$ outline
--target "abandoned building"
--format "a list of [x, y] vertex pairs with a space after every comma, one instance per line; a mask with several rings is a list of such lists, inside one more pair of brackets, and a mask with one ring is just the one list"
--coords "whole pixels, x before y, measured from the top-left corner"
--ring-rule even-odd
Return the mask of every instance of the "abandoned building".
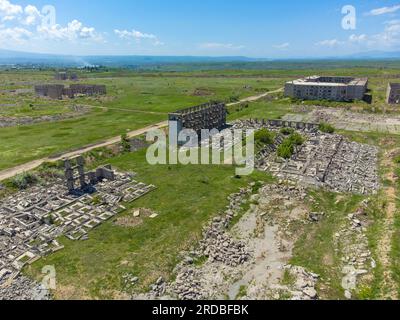
[[[83, 182], [82, 176], [88, 177], [89, 182], [96, 182], [95, 193], [86, 193], [78, 194], [69, 192], [64, 179], [58, 178], [16, 193], [0, 201], [0, 287], [5, 284], [9, 284], [16, 279], [25, 265], [31, 264], [39, 259], [64, 248], [58, 241], [59, 237], [64, 236], [73, 241], [84, 240], [88, 239], [90, 231], [107, 221], [125, 209], [122, 204], [134, 201], [154, 190], [155, 186], [142, 183], [134, 180], [134, 173], [120, 173], [113, 170], [110, 166], [105, 166], [77, 178]], [[69, 160], [66, 166], [66, 171], [83, 171], [83, 160], [80, 156]]]
[[54, 77], [54, 79], [60, 81], [73, 80], [77, 80], [78, 78], [77, 74], [75, 73], [61, 72], [57, 72]]
[[387, 91], [387, 103], [390, 104], [400, 104], [400, 83], [389, 83]]
[[318, 100], [341, 101], [345, 101], [364, 100], [368, 87], [368, 78], [337, 77], [330, 77], [313, 76], [287, 82], [285, 85], [285, 96], [288, 97], [305, 100]]
[[[224, 103], [209, 103], [177, 111], [173, 113], [169, 114], [169, 118], [170, 136], [179, 135], [180, 132], [185, 129], [190, 129], [196, 131], [199, 135], [202, 129], [206, 129], [210, 130], [215, 129], [221, 130], [226, 126], [226, 122], [227, 112], [226, 107]], [[177, 132], [172, 132], [172, 131], [177, 129]], [[175, 126], [171, 125], [175, 123]]]
[[88, 96], [101, 95], [106, 95], [106, 85], [96, 85], [76, 84], [72, 84], [68, 87], [58, 84], [46, 84], [44, 85], [35, 85], [35, 93], [39, 96], [44, 97], [48, 97], [52, 99], [61, 99], [65, 96], [69, 98], [73, 98], [77, 95], [84, 95]]
[[71, 193], [75, 192], [78, 188], [76, 182], [79, 181], [79, 188], [83, 191], [86, 187], [96, 185], [96, 184], [105, 180], [111, 181], [115, 181], [115, 174], [110, 165], [97, 168], [96, 170], [92, 171], [86, 173], [84, 168], [85, 162], [83, 156], [79, 156], [69, 159], [64, 159], [65, 177], [68, 191]]
[[[265, 128], [277, 133], [274, 144], [265, 146], [257, 155], [255, 165], [260, 171], [268, 171], [280, 180], [298, 182], [306, 186], [322, 187], [334, 192], [349, 192], [357, 194], [376, 194], [380, 187], [378, 171], [378, 148], [374, 146], [353, 142], [338, 134], [327, 134], [320, 132], [318, 124], [291, 121], [256, 119], [235, 121], [231, 129], [250, 129], [259, 130]], [[295, 152], [290, 159], [282, 159], [277, 156], [276, 151], [286, 138], [279, 130], [283, 127], [293, 128], [306, 138], [304, 144], [295, 148]]]

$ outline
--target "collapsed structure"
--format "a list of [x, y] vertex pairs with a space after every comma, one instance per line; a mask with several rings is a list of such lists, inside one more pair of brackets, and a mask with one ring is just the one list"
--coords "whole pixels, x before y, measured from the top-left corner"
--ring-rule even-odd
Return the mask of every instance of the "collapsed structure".
[[76, 73], [66, 72], [57, 72], [54, 77], [56, 81], [57, 80], [60, 81], [73, 80], [77, 80], [78, 78], [77, 74]]
[[319, 100], [344, 101], [363, 100], [368, 89], [368, 78], [338, 77], [312, 76], [288, 82], [285, 85], [285, 96], [298, 99], [307, 100]]
[[115, 174], [110, 165], [100, 167], [95, 170], [86, 173], [84, 167], [85, 162], [83, 156], [78, 156], [73, 158], [64, 160], [65, 175], [67, 188], [70, 193], [74, 192], [78, 189], [75, 182], [79, 181], [80, 190], [85, 190], [88, 186], [92, 186], [104, 180], [115, 181]]
[[227, 112], [225, 104], [217, 102], [218, 103], [209, 103], [185, 109], [174, 112], [169, 115], [169, 120], [170, 136], [178, 136], [181, 131], [185, 129], [191, 129], [200, 134], [201, 130], [204, 129], [212, 130], [213, 129], [222, 129], [226, 126], [226, 122]]
[[70, 98], [74, 98], [77, 95], [84, 95], [88, 96], [99, 95], [106, 95], [106, 85], [98, 85], [76, 84], [72, 84], [68, 87], [58, 84], [46, 84], [44, 85], [36, 85], [34, 89], [36, 94], [43, 97], [48, 97], [52, 99], [62, 99], [64, 95]]
[[[95, 171], [102, 175], [113, 173], [110, 181], [102, 176], [96, 181], [94, 193], [70, 193], [63, 179], [59, 178], [50, 182], [43, 186], [36, 186], [27, 190], [21, 191], [3, 200], [0, 204], [0, 286], [12, 283], [18, 276], [23, 267], [47, 255], [64, 248], [57, 240], [61, 235], [73, 240], [87, 240], [88, 232], [100, 225], [125, 209], [120, 203], [125, 202], [132, 202], [155, 189], [154, 185], [147, 185], [133, 179], [134, 174], [121, 173], [113, 171], [110, 166]], [[78, 162], [77, 166], [79, 170], [83, 168], [81, 158], [73, 159]]]
[[[269, 171], [279, 179], [299, 182], [308, 186], [323, 187], [335, 192], [349, 192], [357, 194], [375, 194], [379, 188], [379, 179], [377, 166], [378, 160], [378, 147], [352, 142], [343, 136], [336, 134], [326, 134], [319, 131], [317, 125], [291, 121], [283, 121], [279, 120], [273, 121], [253, 119], [255, 120], [239, 121], [233, 125], [233, 129], [252, 129], [259, 130], [264, 128], [276, 132], [275, 144], [264, 146], [266, 147], [257, 154], [255, 166], [262, 171]], [[278, 157], [275, 152], [285, 139], [285, 135], [280, 132], [281, 127], [289, 127], [295, 129], [306, 138], [305, 143], [297, 148], [292, 157], [286, 160]]]
[[389, 83], [388, 85], [387, 94], [387, 98], [386, 102], [389, 104], [400, 104], [400, 83]]

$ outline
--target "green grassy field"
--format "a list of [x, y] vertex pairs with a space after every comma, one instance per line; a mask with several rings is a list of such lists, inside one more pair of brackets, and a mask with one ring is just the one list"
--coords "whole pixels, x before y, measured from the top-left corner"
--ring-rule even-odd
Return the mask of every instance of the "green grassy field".
[[[135, 208], [148, 208], [160, 214], [156, 219], [146, 219], [143, 224], [134, 228], [121, 227], [111, 220], [92, 232], [88, 241], [78, 243], [62, 238], [65, 249], [37, 262], [25, 271], [30, 275], [40, 278], [43, 265], [52, 265], [56, 266], [58, 286], [55, 296], [60, 299], [77, 298], [120, 298], [125, 288], [121, 276], [128, 273], [140, 278], [136, 291], [143, 292], [160, 276], [170, 280], [180, 252], [189, 248], [199, 239], [203, 225], [212, 217], [222, 211], [228, 203], [227, 196], [252, 181], [271, 181], [271, 177], [258, 171], [251, 176], [235, 179], [234, 168], [229, 166], [149, 166], [142, 152], [121, 155], [106, 161], [121, 170], [138, 172], [138, 180], [156, 185], [157, 189], [128, 207], [122, 216], [129, 216]], [[73, 103], [93, 106], [91, 113], [80, 118], [53, 123], [0, 129], [0, 170], [31, 160], [58, 153], [98, 141], [166, 119], [167, 113], [173, 110], [212, 100], [230, 101], [280, 88], [287, 79], [318, 73], [363, 76], [369, 76], [375, 106], [380, 109], [383, 105], [387, 83], [396, 79], [397, 69], [381, 69], [353, 68], [329, 70], [306, 69], [296, 70], [275, 70], [223, 71], [171, 73], [136, 73], [128, 71], [118, 71], [82, 75], [88, 83], [105, 83], [109, 91], [108, 97], [80, 98]], [[311, 191], [319, 201], [315, 210], [327, 212], [326, 218], [319, 223], [305, 227], [304, 234], [295, 245], [292, 263], [301, 265], [321, 275], [323, 286], [319, 289], [325, 298], [337, 299], [344, 297], [340, 284], [341, 274], [337, 267], [341, 257], [334, 252], [332, 238], [349, 211], [353, 211], [364, 197], [348, 195], [341, 195], [320, 191]], [[368, 242], [378, 265], [372, 277], [358, 298], [375, 298], [380, 296], [383, 273], [379, 259], [378, 242], [382, 235], [384, 194], [380, 194], [374, 199], [369, 218], [371, 223], [368, 229]], [[292, 111], [290, 100], [279, 97], [266, 99], [230, 108], [229, 120], [244, 118], [278, 118]], [[341, 132], [355, 141], [377, 145], [385, 149], [400, 144], [399, 136], [386, 136], [376, 133]], [[392, 269], [395, 279], [399, 283], [399, 220], [397, 214], [394, 229], [392, 256]], [[31, 80], [24, 80], [31, 75], [18, 73], [12, 87], [23, 88], [38, 80], [50, 81], [52, 73], [46, 72], [32, 75]], [[47, 111], [52, 112], [61, 108], [64, 102], [55, 102]], [[382, 177], [388, 168], [381, 168]], [[15, 78], [7, 73], [8, 81]], [[15, 110], [17, 115], [23, 115], [22, 111]]]
[[[82, 81], [95, 84], [99, 83], [106, 84], [108, 89], [108, 95], [104, 97], [82, 98], [64, 101], [53, 101], [35, 98], [33, 93], [16, 98], [17, 107], [1, 106], [10, 103], [10, 99], [16, 99], [13, 95], [4, 93], [0, 98], [0, 111], [9, 116], [34, 116], [67, 112], [69, 105], [81, 105], [104, 108], [92, 108], [90, 113], [74, 119], [23, 126], [0, 129], [0, 170], [8, 168], [35, 159], [53, 155], [119, 135], [129, 130], [133, 130], [166, 120], [168, 112], [213, 100], [219, 100], [230, 101], [276, 89], [282, 86], [282, 82], [276, 79], [240, 78], [219, 77], [199, 78], [190, 77], [140, 76], [131, 73], [131, 77], [100, 77], [94, 75]], [[48, 72], [38, 74], [25, 72], [5, 75], [0, 86], [0, 90], [5, 90], [11, 86], [21, 88], [31, 88], [34, 83], [43, 82], [51, 82], [52, 74]], [[30, 104], [37, 107], [33, 111]], [[43, 105], [38, 107], [39, 103]]]
[[[108, 72], [90, 72], [78, 71], [81, 83], [106, 84], [109, 93], [104, 97], [78, 98], [74, 100], [58, 101], [36, 98], [33, 93], [15, 94], [6, 91], [12, 89], [32, 89], [33, 85], [39, 83], [53, 83], [53, 71], [0, 71], [0, 116], [24, 117], [28, 116], [32, 117], [67, 113], [71, 111], [70, 106], [77, 105], [88, 106], [91, 111], [87, 114], [71, 120], [24, 126], [16, 128], [0, 128], [0, 170], [8, 168], [35, 159], [60, 153], [102, 140], [167, 119], [167, 113], [179, 109], [214, 100], [233, 101], [246, 97], [281, 88], [287, 80], [311, 74], [370, 76], [370, 85], [374, 98], [374, 107], [383, 109], [387, 83], [396, 79], [398, 69], [355, 67], [347, 69], [340, 68], [330, 69], [313, 69], [301, 68], [293, 70], [225, 70], [182, 72], [135, 72], [127, 70], [112, 70]], [[265, 100], [250, 104], [248, 108], [233, 111], [228, 118], [232, 120], [243, 117], [278, 118], [291, 111], [291, 107], [287, 100]]]
[[[109, 221], [90, 233], [90, 240], [83, 242], [75, 242], [62, 238], [65, 249], [35, 263], [27, 273], [40, 276], [40, 271], [44, 265], [55, 265], [57, 273], [58, 288], [55, 294], [57, 298], [111, 298], [123, 290], [122, 275], [128, 273], [139, 277], [140, 281], [135, 290], [144, 291], [161, 276], [170, 279], [174, 268], [178, 261], [180, 251], [187, 250], [200, 238], [202, 227], [210, 218], [221, 212], [228, 203], [227, 196], [252, 181], [271, 181], [270, 177], [263, 173], [255, 172], [251, 177], [235, 178], [234, 168], [229, 166], [150, 166], [145, 159], [145, 151], [115, 157], [107, 162], [124, 171], [133, 171], [138, 173], [137, 179], [158, 186], [156, 190], [135, 202], [133, 208], [149, 208], [160, 215], [155, 219], [146, 219], [142, 225], [132, 228], [117, 226], [113, 221]], [[132, 205], [123, 215], [132, 215]]]

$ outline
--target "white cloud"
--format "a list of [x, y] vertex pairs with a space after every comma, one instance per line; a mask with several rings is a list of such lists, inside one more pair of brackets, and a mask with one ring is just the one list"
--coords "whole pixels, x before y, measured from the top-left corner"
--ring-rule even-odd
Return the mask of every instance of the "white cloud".
[[35, 6], [29, 5], [25, 7], [24, 12], [26, 16], [25, 17], [22, 22], [26, 25], [34, 25], [40, 23], [43, 17], [39, 11]]
[[336, 39], [331, 39], [333, 40], [324, 40], [317, 43], [316, 44], [317, 46], [332, 47], [333, 47], [345, 44], [343, 42]]
[[211, 43], [206, 43], [200, 44], [200, 47], [204, 49], [226, 49], [235, 50], [239, 50], [244, 48], [244, 46], [240, 45], [236, 45], [229, 43], [221, 43], [209, 42]]
[[126, 30], [121, 30], [115, 29], [114, 32], [120, 39], [129, 40], [134, 40], [138, 42], [142, 40], [146, 40], [151, 41], [152, 44], [156, 46], [164, 45], [164, 43], [159, 40], [157, 36], [153, 34], [145, 33], [133, 29], [132, 31]]
[[349, 39], [350, 42], [353, 43], [365, 44], [368, 39], [368, 38], [366, 34], [356, 35], [354, 34], [350, 36]]
[[97, 41], [102, 41], [103, 39], [101, 35], [96, 32], [95, 28], [83, 26], [81, 22], [77, 20], [73, 20], [72, 22], [68, 23], [66, 27], [63, 27], [57, 24], [52, 26], [37, 26], [38, 37], [48, 40], [64, 41], [66, 40], [71, 41], [75, 41], [81, 39], [87, 39]]
[[145, 40], [149, 41], [155, 46], [159, 46], [164, 45], [164, 43], [160, 41], [156, 35], [142, 32], [134, 29], [132, 31], [126, 30], [121, 30], [115, 29], [114, 32], [120, 39], [129, 40], [134, 40], [138, 42]]
[[393, 20], [386, 24], [384, 31], [380, 33], [373, 36], [372, 37], [372, 44], [375, 46], [381, 46], [389, 48], [397, 48], [400, 44], [400, 21], [396, 20]]
[[290, 43], [286, 42], [286, 43], [279, 44], [277, 45], [273, 45], [273, 48], [281, 50], [285, 50], [289, 48], [290, 47]]
[[0, 0], [0, 16], [6, 17], [9, 19], [15, 18], [17, 15], [22, 14], [23, 10], [21, 6], [19, 5], [15, 5], [11, 3], [7, 0]]
[[400, 5], [393, 5], [395, 6], [387, 7], [383, 7], [371, 10], [368, 15], [377, 16], [385, 14], [397, 12], [399, 9], [400, 11]]
[[1, 29], [0, 32], [0, 43], [4, 43], [6, 45], [10, 43], [8, 42], [12, 42], [20, 44], [25, 42], [29, 40], [33, 35], [33, 33], [28, 30], [18, 27], [14, 27], [16, 28], [11, 28]]

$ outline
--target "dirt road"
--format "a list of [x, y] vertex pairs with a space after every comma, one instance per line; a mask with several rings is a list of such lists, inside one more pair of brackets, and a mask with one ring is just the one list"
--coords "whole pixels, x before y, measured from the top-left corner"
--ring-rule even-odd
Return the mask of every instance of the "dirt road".
[[[76, 156], [80, 154], [85, 153], [98, 148], [109, 146], [115, 144], [119, 142], [121, 138], [119, 137], [114, 137], [102, 142], [97, 143], [77, 149], [77, 150], [64, 153], [59, 155], [55, 157], [48, 157], [32, 161], [0, 172], [0, 181], [2, 181], [11, 178], [16, 175], [35, 169], [41, 165], [46, 162], [55, 162], [63, 159], [64, 158], [68, 158]], [[168, 120], [160, 123], [130, 132], [128, 133], [128, 137], [131, 138], [136, 137], [142, 135], [151, 130], [164, 128], [168, 126]], [[227, 106], [230, 106], [242, 103], [256, 101], [262, 98], [275, 93], [281, 92], [283, 90], [282, 88], [277, 90], [246, 98], [234, 103], [227, 104]]]
[[[95, 149], [112, 145], [117, 143], [122, 139], [118, 136], [95, 144], [78, 149], [74, 151], [67, 152], [55, 157], [49, 157], [36, 160], [5, 170], [0, 172], [0, 181], [8, 179], [14, 176], [34, 169], [46, 162], [55, 162], [63, 159], [64, 158], [70, 158], [78, 155], [84, 153], [88, 152]], [[149, 126], [138, 130], [132, 131], [127, 134], [129, 138], [137, 137], [151, 130], [164, 128], [168, 126], [168, 122], [164, 121], [155, 125]]]

